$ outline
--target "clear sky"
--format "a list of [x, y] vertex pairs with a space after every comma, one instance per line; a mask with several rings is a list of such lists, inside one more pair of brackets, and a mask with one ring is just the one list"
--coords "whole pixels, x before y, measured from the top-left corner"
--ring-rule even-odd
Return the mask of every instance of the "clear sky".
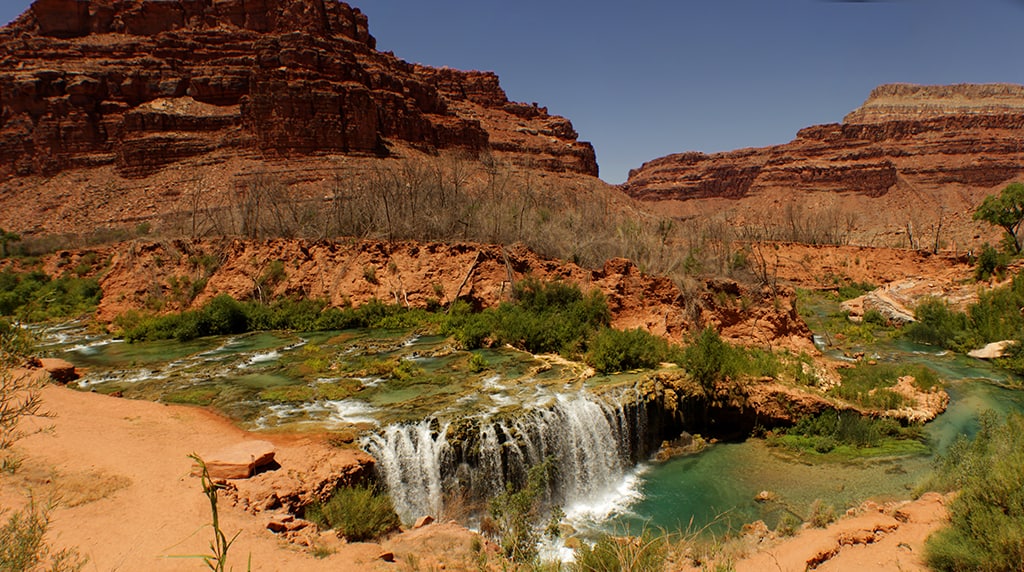
[[[900, 0], [878, 1], [790, 0], [640, 0], [611, 2], [604, 0], [352, 0], [368, 17], [380, 50], [391, 51], [404, 60], [438, 66], [496, 71], [511, 100], [537, 103], [571, 119], [581, 138], [595, 144], [603, 179], [613, 183], [623, 182], [629, 169], [666, 154], [694, 150], [710, 152], [787, 142], [804, 126], [838, 121], [862, 102], [875, 85], [892, 82], [939, 84], [970, 82], [1024, 82], [1024, 0]], [[28, 7], [30, 0], [0, 0], [0, 22], [7, 22]]]

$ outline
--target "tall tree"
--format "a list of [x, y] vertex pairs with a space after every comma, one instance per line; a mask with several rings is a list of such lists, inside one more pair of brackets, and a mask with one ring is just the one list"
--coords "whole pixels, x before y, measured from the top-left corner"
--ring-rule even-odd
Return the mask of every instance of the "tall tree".
[[1021, 238], [1019, 234], [1021, 225], [1024, 220], [1024, 184], [1018, 182], [1012, 183], [1002, 190], [1000, 194], [987, 196], [974, 213], [973, 220], [983, 220], [993, 225], [1001, 227], [1006, 233], [1009, 240], [1014, 248], [1014, 253], [1021, 253]]

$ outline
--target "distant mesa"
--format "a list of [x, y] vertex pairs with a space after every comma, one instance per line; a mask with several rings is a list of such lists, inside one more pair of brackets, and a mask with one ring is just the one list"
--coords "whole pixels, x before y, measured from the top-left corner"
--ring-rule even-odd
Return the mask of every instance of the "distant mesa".
[[36, 0], [28, 10], [0, 32], [0, 180], [113, 165], [122, 177], [145, 177], [175, 163], [213, 155], [277, 157], [331, 153], [386, 157], [401, 145], [427, 152], [448, 149], [494, 154], [516, 164], [547, 171], [597, 175], [597, 163], [592, 145], [578, 140], [570, 122], [537, 106], [509, 102], [494, 73], [431, 68], [413, 65], [378, 50], [364, 14], [351, 6], [331, 0]]
[[787, 144], [712, 154], [694, 152], [675, 154], [653, 160], [632, 171], [622, 189], [636, 199], [662, 203], [662, 211], [681, 217], [697, 215], [701, 200], [729, 200], [717, 209], [738, 225], [763, 225], [769, 220], [784, 225], [782, 218], [795, 216], [792, 209], [802, 209], [798, 216], [817, 219], [819, 224], [844, 224], [862, 243], [895, 244], [896, 234], [913, 243], [913, 228], [944, 226], [951, 235], [943, 239], [965, 241], [977, 234], [969, 216], [983, 196], [1024, 175], [1024, 86], [1008, 84], [933, 86], [895, 84], [876, 87], [861, 107], [847, 115], [842, 123], [813, 126], [800, 130], [795, 139]]

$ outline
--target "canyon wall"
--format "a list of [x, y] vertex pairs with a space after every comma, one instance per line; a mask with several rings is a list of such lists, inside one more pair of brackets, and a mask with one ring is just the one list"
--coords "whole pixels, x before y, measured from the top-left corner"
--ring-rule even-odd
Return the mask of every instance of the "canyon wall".
[[[494, 73], [431, 68], [411, 64], [378, 50], [361, 11], [334, 0], [36, 0], [24, 14], [0, 31], [0, 204], [32, 199], [22, 194], [55, 194], [60, 207], [71, 202], [79, 209], [102, 209], [120, 193], [137, 196], [167, 192], [172, 183], [152, 177], [169, 169], [193, 173], [219, 165], [229, 174], [252, 166], [241, 163], [298, 162], [310, 167], [323, 166], [327, 157], [400, 157], [455, 149], [470, 157], [484, 156], [539, 171], [596, 177], [597, 165], [592, 145], [579, 141], [568, 119], [550, 115], [544, 108], [509, 101]], [[9, 221], [0, 216], [0, 225], [31, 232], [35, 221]], [[45, 183], [58, 175], [62, 183], [52, 190]], [[61, 196], [71, 184], [79, 188], [69, 196]], [[103, 191], [89, 198], [89, 187]]]
[[775, 225], [819, 223], [845, 226], [856, 242], [889, 244], [897, 240], [920, 241], [924, 235], [947, 233], [940, 241], [968, 243], [973, 239], [990, 237], [983, 225], [971, 222], [971, 214], [981, 198], [1024, 175], [1024, 86], [1006, 84], [935, 86], [896, 84], [877, 87], [862, 106], [846, 116], [842, 123], [814, 126], [800, 130], [793, 141], [781, 145], [713, 154], [693, 152], [670, 155], [649, 162], [632, 171], [622, 189], [637, 199], [657, 203], [676, 216], [693, 216], [708, 209], [708, 202], [738, 225]]

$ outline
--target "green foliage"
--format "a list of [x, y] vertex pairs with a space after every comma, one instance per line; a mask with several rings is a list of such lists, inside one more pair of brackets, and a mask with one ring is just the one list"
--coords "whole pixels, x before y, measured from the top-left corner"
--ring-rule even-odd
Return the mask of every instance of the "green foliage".
[[993, 195], [987, 196], [974, 212], [973, 220], [983, 220], [995, 226], [1002, 228], [1010, 240], [1014, 254], [1021, 252], [1021, 246], [1019, 232], [1021, 224], [1024, 219], [1024, 184], [1015, 182], [1004, 188], [999, 195]]
[[54, 318], [72, 317], [93, 311], [101, 298], [102, 292], [96, 279], [92, 278], [87, 279], [74, 276], [64, 276], [53, 280], [41, 271], [18, 273], [8, 269], [0, 272], [0, 315], [7, 316], [18, 315], [27, 321], [41, 321]]
[[946, 303], [939, 299], [930, 298], [921, 301], [915, 309], [915, 317], [917, 321], [905, 327], [904, 334], [913, 341], [945, 347], [955, 345], [957, 349], [962, 350], [965, 344], [969, 346], [968, 330], [969, 324], [966, 314], [951, 310]]
[[451, 306], [447, 315], [441, 325], [441, 330], [444, 335], [452, 337], [458, 345], [464, 349], [471, 350], [481, 348], [490, 336], [494, 328], [494, 312], [475, 313], [471, 305], [463, 300], [457, 300]]
[[[506, 490], [491, 500], [490, 509], [490, 516], [493, 521], [492, 530], [502, 549], [504, 555], [515, 562], [531, 563], [537, 561], [540, 536], [536, 526], [540, 520], [541, 499], [554, 470], [553, 459], [549, 457], [543, 462], [529, 469], [526, 484], [517, 491], [512, 483], [507, 483]], [[555, 511], [555, 517], [562, 515], [561, 511]]]
[[[902, 450], [913, 449], [924, 451], [922, 428], [918, 425], [903, 427], [893, 419], [865, 417], [854, 411], [825, 411], [818, 415], [801, 418], [797, 424], [785, 430], [780, 434], [774, 434], [769, 437], [769, 443], [773, 445], [781, 445], [798, 452], [814, 451], [819, 454], [835, 453], [841, 458], [857, 452], [885, 454], [896, 449]], [[897, 446], [897, 441], [912, 441]]]
[[826, 505], [821, 499], [817, 499], [810, 505], [809, 514], [807, 520], [813, 527], [820, 528], [825, 528], [831, 523], [836, 520], [836, 516], [834, 507], [830, 505]]
[[950, 526], [932, 535], [926, 543], [926, 560], [933, 569], [944, 571], [981, 570], [991, 571], [1019, 570], [1024, 558], [1024, 450], [1019, 446], [1024, 437], [1024, 416], [1014, 414], [1001, 423], [993, 413], [982, 416], [981, 429], [971, 443], [962, 437], [939, 461], [935, 484], [948, 490], [961, 490], [950, 506]]
[[575, 551], [575, 560], [569, 569], [576, 572], [662, 572], [667, 564], [668, 550], [667, 539], [663, 536], [657, 536], [648, 532], [638, 537], [632, 538], [618, 538], [607, 534], [601, 535], [593, 545], [582, 543]]
[[639, 328], [632, 330], [621, 331], [610, 328], [602, 328], [589, 342], [589, 348], [585, 361], [600, 373], [609, 373], [641, 368], [653, 368], [670, 358], [670, 349], [668, 343], [663, 339]]
[[544, 283], [534, 278], [527, 278], [517, 283], [513, 291], [514, 301], [503, 303], [497, 308], [475, 313], [466, 301], [455, 301], [441, 324], [441, 332], [452, 337], [464, 349], [478, 349], [488, 342], [495, 344], [507, 344], [534, 353], [559, 353], [574, 357], [586, 351], [587, 345], [595, 332], [610, 322], [610, 313], [603, 296], [597, 289], [585, 295], [578, 286], [559, 282]]
[[266, 330], [319, 331], [359, 328], [410, 328], [438, 320], [434, 316], [422, 310], [408, 310], [397, 305], [387, 305], [375, 299], [357, 308], [326, 308], [324, 301], [283, 299], [268, 305], [253, 301], [240, 302], [223, 293], [200, 308], [175, 314], [147, 317], [129, 313], [119, 316], [115, 323], [123, 329], [122, 335], [129, 341], [172, 339], [185, 341], [204, 336], [233, 334]]
[[601, 326], [606, 326], [610, 320], [610, 314], [603, 295], [596, 289], [584, 295], [578, 286], [559, 282], [544, 283], [534, 278], [527, 278], [516, 284], [513, 290], [514, 303], [503, 303], [495, 310], [492, 337], [496, 343], [506, 343], [533, 353], [559, 353], [574, 355], [584, 350], [587, 338]]
[[84, 568], [88, 560], [81, 556], [76, 549], [65, 549], [55, 552], [45, 543], [44, 538], [50, 523], [50, 506], [41, 507], [31, 500], [26, 507], [11, 514], [0, 528], [0, 570], [7, 572], [26, 572], [44, 570], [55, 572], [76, 572]]
[[736, 362], [733, 349], [724, 342], [714, 328], [708, 327], [701, 331], [682, 352], [680, 364], [688, 372], [691, 377], [707, 391], [713, 390], [716, 383], [737, 373]]
[[167, 393], [161, 398], [163, 402], [205, 406], [210, 405], [218, 397], [220, 392], [216, 388], [203, 387], [189, 387]]
[[[923, 301], [914, 311], [918, 321], [905, 327], [905, 335], [915, 341], [936, 345], [957, 351], [964, 352], [994, 341], [1021, 339], [1024, 335], [1024, 318], [1019, 310], [1024, 306], [1024, 273], [1018, 273], [1009, 285], [981, 292], [979, 296], [979, 301], [969, 307], [966, 312], [958, 312], [951, 309], [942, 301], [933, 299]], [[1016, 362], [1011, 359], [1008, 363], [1012, 368]], [[1014, 369], [1020, 374], [1024, 369]]]
[[327, 502], [313, 504], [305, 508], [305, 518], [315, 523], [323, 529], [334, 529], [351, 542], [360, 542], [375, 539], [399, 529], [400, 521], [394, 510], [390, 497], [371, 486], [359, 486], [348, 488], [337, 488]]
[[888, 364], [879, 364], [873, 365], [862, 362], [855, 367], [839, 370], [842, 380], [841, 384], [829, 390], [829, 394], [866, 407], [882, 409], [893, 409], [903, 406], [906, 400], [902, 395], [890, 389], [903, 376], [913, 376], [917, 385], [923, 389], [929, 389], [940, 383], [934, 372], [924, 366], [905, 364], [898, 365]]
[[863, 316], [863, 323], [884, 327], [889, 326], [889, 321], [881, 312], [875, 309], [866, 310]]
[[975, 262], [975, 279], [979, 281], [987, 280], [994, 275], [998, 275], [1005, 271], [1010, 261], [1010, 256], [999, 252], [993, 247], [987, 243], [985, 243]]
[[468, 364], [469, 370], [473, 373], [480, 373], [488, 369], [489, 365], [484, 357], [478, 353], [471, 353]]
[[801, 520], [793, 514], [787, 512], [779, 521], [775, 530], [776, 534], [782, 537], [791, 537], [795, 535], [801, 524]]
[[379, 285], [379, 280], [376, 274], [376, 268], [371, 265], [366, 265], [363, 269], [363, 275], [365, 280], [369, 283], [375, 285]]
[[837, 292], [838, 300], [843, 301], [853, 299], [861, 296], [876, 289], [878, 287], [868, 282], [864, 282], [860, 283], [851, 281], [839, 285]]
[[8, 244], [12, 242], [17, 242], [21, 240], [21, 236], [16, 233], [10, 232], [0, 228], [0, 258], [6, 258], [8, 255]]
[[11, 451], [13, 444], [27, 434], [18, 426], [25, 417], [46, 416], [41, 410], [42, 404], [40, 392], [42, 382], [25, 375], [15, 374], [11, 369], [31, 353], [32, 343], [30, 335], [24, 330], [0, 320], [0, 472], [14, 472], [20, 465], [21, 459]]

